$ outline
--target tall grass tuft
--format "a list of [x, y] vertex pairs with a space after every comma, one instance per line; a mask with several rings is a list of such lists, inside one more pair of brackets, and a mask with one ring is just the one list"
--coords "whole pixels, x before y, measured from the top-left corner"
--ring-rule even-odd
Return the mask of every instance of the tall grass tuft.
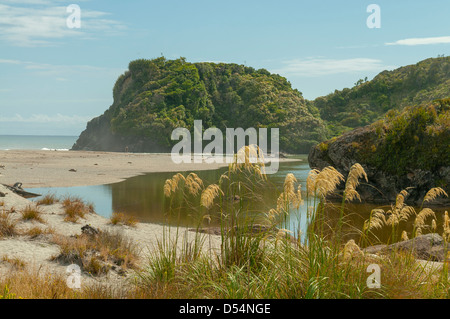
[[36, 201], [36, 205], [52, 205], [59, 202], [59, 200], [55, 194], [48, 194], [46, 195], [40, 199], [41, 200]]
[[9, 237], [11, 237], [17, 235], [18, 233], [16, 226], [17, 226], [17, 221], [13, 220], [11, 215], [8, 213], [3, 211], [1, 212], [0, 213], [0, 238]]
[[138, 220], [133, 216], [122, 213], [118, 213], [114, 212], [110, 218], [110, 223], [114, 225], [126, 225], [132, 227], [136, 227], [137, 223], [138, 225]]
[[43, 213], [41, 209], [37, 206], [27, 205], [21, 212], [21, 216], [22, 220], [29, 221], [33, 221], [31, 220], [37, 221], [41, 223], [44, 223], [42, 216]]
[[80, 197], [67, 196], [61, 202], [64, 210], [65, 216], [65, 221], [72, 222], [77, 222], [79, 218], [84, 218], [86, 214], [95, 213], [94, 206], [92, 203], [86, 203]]

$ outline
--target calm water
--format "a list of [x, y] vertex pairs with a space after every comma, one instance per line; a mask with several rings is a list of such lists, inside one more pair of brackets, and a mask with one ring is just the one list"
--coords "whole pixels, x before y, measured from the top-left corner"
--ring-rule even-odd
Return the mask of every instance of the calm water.
[[[151, 173], [130, 178], [118, 183], [94, 186], [47, 188], [32, 188], [33, 192], [45, 195], [50, 193], [62, 197], [68, 195], [79, 196], [94, 204], [98, 214], [105, 217], [110, 217], [113, 212], [123, 212], [134, 216], [142, 222], [165, 224], [169, 222], [186, 226], [196, 226], [199, 220], [187, 214], [182, 214], [180, 219], [170, 221], [168, 214], [168, 202], [163, 193], [163, 187], [166, 179], [173, 177], [174, 173]], [[290, 172], [294, 174], [302, 185], [306, 185], [306, 179], [310, 169], [305, 156], [300, 156], [301, 161], [282, 164], [277, 174], [269, 175], [269, 182], [262, 188], [258, 189], [258, 193], [262, 193], [261, 197], [256, 200], [247, 200], [252, 203], [245, 207], [257, 213], [273, 208], [278, 196], [278, 189], [282, 188], [285, 176]], [[206, 185], [216, 182], [227, 169], [223, 168], [218, 170], [198, 171], [196, 172]], [[298, 223], [292, 218], [292, 224], [289, 228], [298, 228]]]
[[65, 150], [69, 150], [77, 140], [78, 136], [38, 136], [16, 135], [0, 135], [0, 150]]
[[[177, 225], [193, 227], [198, 226], [200, 218], [204, 212], [197, 213], [190, 208], [182, 207], [175, 218], [173, 214], [169, 214], [169, 203], [163, 192], [165, 180], [172, 177], [175, 173], [152, 173], [130, 178], [122, 182], [105, 185], [62, 188], [35, 188], [31, 191], [44, 195], [50, 193], [60, 196], [70, 195], [79, 196], [94, 204], [98, 214], [108, 218], [115, 212], [122, 212], [133, 216], [142, 222]], [[282, 188], [286, 174], [290, 172], [294, 174], [304, 190], [306, 185], [306, 179], [310, 170], [306, 156], [299, 156], [301, 161], [281, 164], [277, 174], [268, 175], [269, 182], [262, 187], [255, 187], [254, 192], [260, 196], [256, 198], [252, 195], [247, 198], [243, 197], [241, 202], [245, 210], [259, 217], [261, 212], [266, 212], [271, 208], [275, 207], [279, 192]], [[365, 220], [369, 218], [371, 210], [375, 208], [389, 209], [388, 206], [365, 204], [346, 204], [345, 212], [346, 222], [344, 229], [347, 239], [360, 237], [358, 231], [362, 229]], [[296, 233], [299, 229], [304, 235], [306, 231], [306, 218], [307, 204], [301, 206], [299, 211], [292, 211], [284, 227]], [[226, 168], [216, 170], [196, 172], [206, 185], [216, 183]], [[326, 219], [333, 228], [340, 215], [340, 204], [329, 204], [326, 208]], [[374, 234], [383, 242], [389, 238], [390, 233], [387, 229]], [[442, 220], [445, 208], [435, 209], [439, 225]], [[217, 225], [219, 213], [210, 212], [212, 218], [211, 225]]]

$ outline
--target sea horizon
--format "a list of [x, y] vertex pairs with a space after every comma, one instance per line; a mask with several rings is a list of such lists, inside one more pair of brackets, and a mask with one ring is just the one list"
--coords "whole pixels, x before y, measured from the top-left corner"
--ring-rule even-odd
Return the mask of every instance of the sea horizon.
[[70, 150], [78, 138], [78, 136], [68, 135], [32, 135], [0, 134], [0, 150], [51, 150], [66, 151]]

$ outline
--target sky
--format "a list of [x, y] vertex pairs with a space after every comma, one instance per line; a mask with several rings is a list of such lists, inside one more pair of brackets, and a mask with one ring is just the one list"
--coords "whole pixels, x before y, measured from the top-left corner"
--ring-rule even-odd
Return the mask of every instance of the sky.
[[144, 0], [0, 0], [0, 135], [78, 135], [85, 129], [87, 121], [102, 114], [113, 103], [112, 90], [117, 78], [126, 71], [130, 61], [141, 58], [151, 59], [163, 56], [170, 60], [185, 57], [188, 62], [210, 61], [242, 64], [256, 68], [263, 68], [286, 77], [293, 87], [299, 90], [306, 99], [313, 99], [353, 85], [360, 79], [371, 79], [382, 71], [416, 63], [427, 58], [450, 54], [450, 1], [444, 0], [369, 0], [323, 0], [319, 1], [287, 0], [270, 1], [262, 0], [166, 0], [162, 1]]

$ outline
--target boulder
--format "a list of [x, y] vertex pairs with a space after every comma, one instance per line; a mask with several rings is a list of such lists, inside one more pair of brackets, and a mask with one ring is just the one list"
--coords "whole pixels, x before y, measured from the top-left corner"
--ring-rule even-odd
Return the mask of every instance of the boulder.
[[380, 245], [368, 247], [363, 250], [365, 253], [378, 254], [386, 254], [393, 251], [399, 251], [412, 252], [416, 259], [439, 262], [445, 262], [449, 246], [449, 244], [445, 243], [444, 239], [439, 235], [435, 233], [422, 235], [412, 239], [395, 243], [390, 245]]

